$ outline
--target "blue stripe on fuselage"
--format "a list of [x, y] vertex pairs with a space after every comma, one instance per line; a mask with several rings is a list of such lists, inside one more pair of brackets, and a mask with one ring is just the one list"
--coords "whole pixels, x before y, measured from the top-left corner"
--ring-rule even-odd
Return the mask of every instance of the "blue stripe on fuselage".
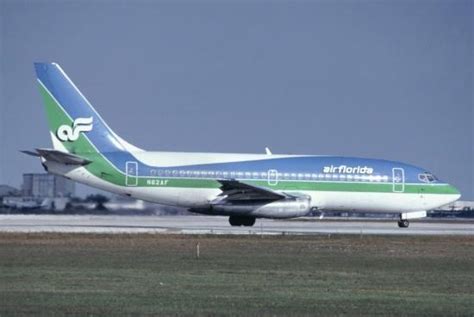
[[[334, 156], [294, 156], [296, 157], [277, 158], [221, 163], [204, 164], [180, 166], [153, 166], [147, 165], [135, 159], [131, 160], [137, 162], [138, 166], [138, 176], [148, 176], [165, 177], [166, 171], [174, 172], [178, 174], [166, 174], [169, 177], [177, 176], [175, 177], [183, 176], [183, 172], [191, 171], [196, 172], [210, 171], [211, 172], [240, 172], [261, 173], [270, 170], [276, 170], [280, 173], [289, 173], [304, 174], [311, 173], [324, 174], [324, 168], [332, 166], [337, 167], [343, 166], [352, 167], [367, 167], [373, 169], [372, 176], [387, 176], [391, 182], [393, 168], [403, 168], [405, 176], [405, 182], [410, 183], [421, 183], [417, 176], [425, 170], [412, 165], [394, 161]], [[120, 170], [125, 172], [126, 161], [130, 161], [130, 154], [123, 152], [108, 153], [111, 162]], [[342, 173], [334, 172], [328, 174], [349, 175], [365, 175], [360, 173]], [[161, 155], [157, 151], [155, 155]]]

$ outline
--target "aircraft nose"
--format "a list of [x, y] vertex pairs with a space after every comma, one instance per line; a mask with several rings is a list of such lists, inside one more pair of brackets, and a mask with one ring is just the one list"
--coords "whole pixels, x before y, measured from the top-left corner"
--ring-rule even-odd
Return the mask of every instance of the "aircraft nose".
[[461, 192], [454, 186], [452, 184], [451, 186], [457, 195], [461, 196]]
[[452, 193], [452, 198], [453, 200], [451, 201], [455, 201], [457, 200], [461, 197], [461, 193], [455, 186], [451, 185], [449, 185], [450, 189]]

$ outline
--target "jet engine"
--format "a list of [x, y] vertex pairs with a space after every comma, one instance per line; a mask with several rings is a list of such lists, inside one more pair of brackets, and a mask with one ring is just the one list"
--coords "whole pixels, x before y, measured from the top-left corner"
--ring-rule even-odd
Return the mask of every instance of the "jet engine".
[[306, 195], [301, 195], [295, 196], [293, 195], [287, 198], [269, 202], [267, 201], [224, 201], [217, 202], [211, 205], [211, 213], [215, 214], [230, 215], [228, 216], [236, 215], [271, 218], [290, 218], [304, 216], [308, 214], [311, 210], [311, 197]]

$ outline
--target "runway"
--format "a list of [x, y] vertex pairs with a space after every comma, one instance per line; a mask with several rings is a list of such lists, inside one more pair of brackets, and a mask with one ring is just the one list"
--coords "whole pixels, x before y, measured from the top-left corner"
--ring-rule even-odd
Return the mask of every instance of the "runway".
[[344, 234], [385, 235], [474, 235], [474, 222], [448, 221], [412, 221], [409, 228], [399, 228], [394, 220], [375, 221], [371, 220], [363, 221], [359, 220], [325, 219], [321, 220], [313, 218], [286, 220], [258, 219], [254, 227], [230, 227], [227, 217], [213, 216], [97, 216], [83, 215], [79, 216], [67, 215], [0, 215], [0, 232], [51, 232], [74, 233], [151, 233], [174, 234], [196, 234], [279, 235]]

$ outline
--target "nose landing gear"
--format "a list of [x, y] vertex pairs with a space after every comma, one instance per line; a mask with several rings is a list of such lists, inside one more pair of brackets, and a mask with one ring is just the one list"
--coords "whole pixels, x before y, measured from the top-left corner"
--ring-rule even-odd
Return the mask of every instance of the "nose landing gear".
[[417, 219], [422, 218], [427, 216], [427, 212], [425, 211], [413, 211], [415, 212], [400, 213], [399, 215], [398, 226], [401, 228], [408, 228], [409, 224], [409, 219]]
[[398, 226], [401, 228], [408, 228], [409, 224], [409, 221], [406, 219], [400, 219], [398, 222]]

